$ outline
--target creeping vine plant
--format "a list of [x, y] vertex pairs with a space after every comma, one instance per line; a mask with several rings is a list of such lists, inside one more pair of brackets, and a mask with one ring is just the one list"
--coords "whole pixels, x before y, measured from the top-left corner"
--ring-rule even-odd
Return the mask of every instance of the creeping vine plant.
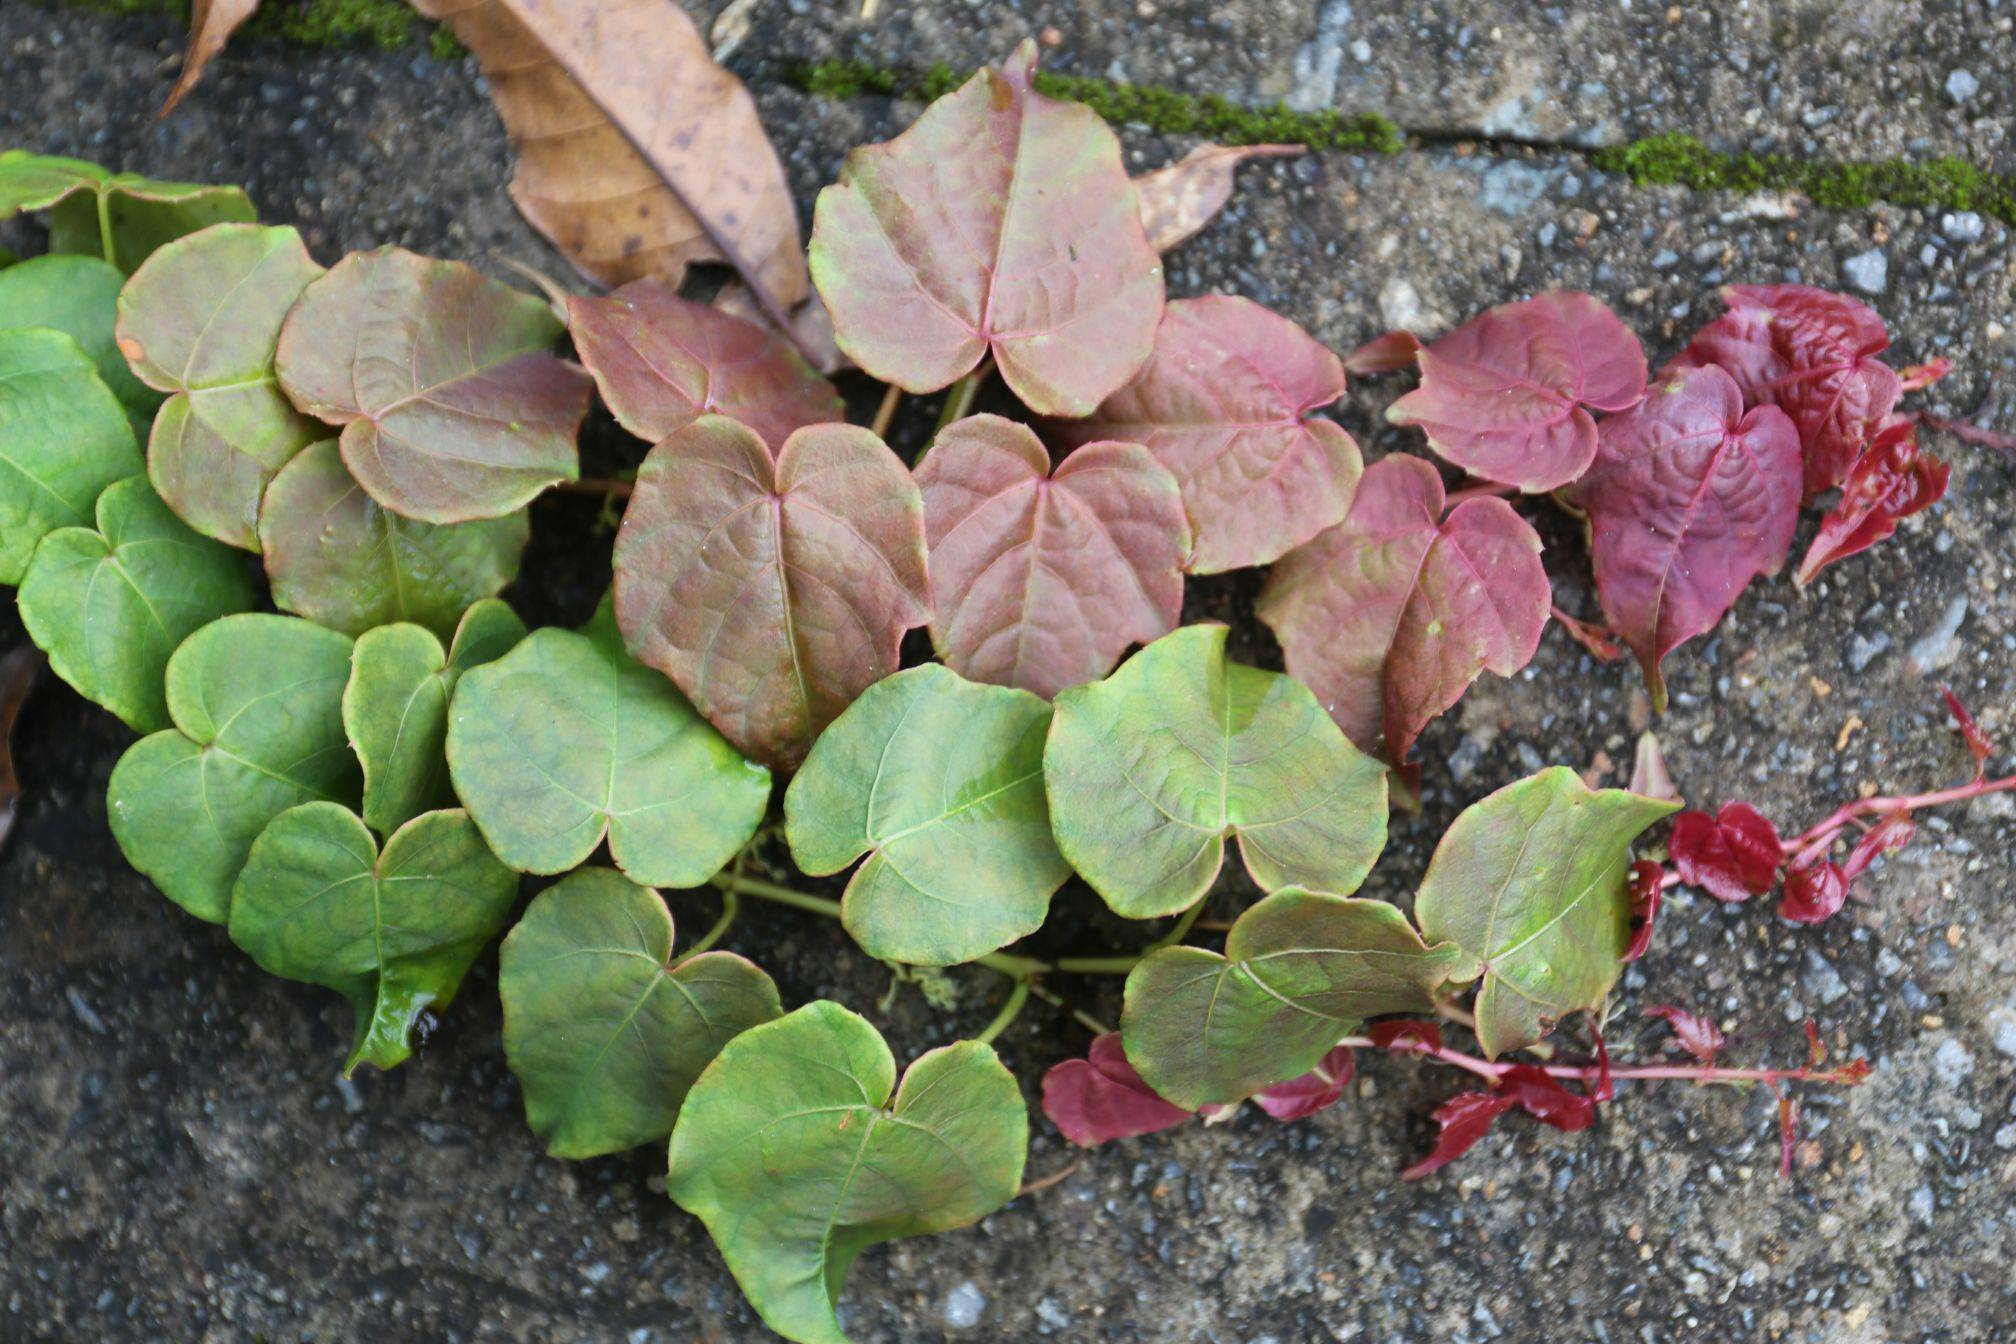
[[[1408, 909], [1355, 895], [1387, 842], [1389, 781], [1411, 796], [1413, 742], [1483, 671], [1510, 677], [1531, 660], [1553, 611], [1537, 533], [1508, 494], [1548, 496], [1587, 519], [1597, 596], [1662, 704], [1661, 663], [1786, 560], [1800, 508], [1843, 486], [1797, 580], [1880, 540], [1943, 492], [1946, 468], [1919, 454], [1878, 317], [1853, 300], [1792, 285], [1731, 288], [1727, 311], [1656, 375], [1621, 321], [1594, 296], [1553, 291], [1495, 309], [1435, 341], [1390, 332], [1344, 362], [1288, 320], [1235, 295], [1173, 299], [1113, 134], [1095, 115], [1033, 91], [1030, 46], [936, 102], [895, 142], [856, 151], [817, 206], [809, 268], [844, 353], [899, 396], [956, 387], [930, 449], [906, 466], [780, 334], [645, 280], [547, 303], [462, 265], [387, 248], [318, 265], [292, 228], [256, 224], [241, 192], [155, 182], [15, 150], [0, 156], [0, 214], [44, 211], [52, 252], [0, 271], [0, 572], [57, 675], [142, 733], [109, 780], [111, 829], [130, 862], [272, 972], [339, 990], [356, 1008], [350, 1066], [396, 1067], [518, 907], [522, 874], [553, 875], [501, 942], [504, 1045], [532, 1127], [556, 1157], [581, 1158], [669, 1140], [668, 1194], [702, 1220], [763, 1319], [795, 1341], [844, 1341], [833, 1308], [853, 1257], [878, 1240], [969, 1225], [1017, 1194], [1029, 1116], [990, 1043], [1031, 995], [1064, 1007], [1054, 976], [1124, 974], [1122, 1020], [1043, 1079], [1044, 1113], [1085, 1146], [1256, 1105], [1288, 1121], [1335, 1103], [1365, 1048], [1454, 1067], [1483, 1081], [1436, 1111], [1442, 1139], [1410, 1177], [1454, 1159], [1507, 1110], [1579, 1130], [1622, 1079], [1854, 1083], [1867, 1066], [1725, 1067], [1715, 1024], [1661, 1005], [1691, 1063], [1611, 1064], [1599, 1028], [1623, 964], [1645, 950], [1662, 888], [1681, 880], [1737, 901], [1784, 881], [1788, 919], [1825, 919], [1874, 857], [1909, 840], [1914, 810], [2002, 788], [1986, 737], [1949, 697], [1978, 769], [1956, 789], [1854, 803], [1790, 840], [1744, 803], [1678, 817], [1663, 865], [1636, 855], [1677, 803], [1654, 752], [1629, 790], [1591, 788], [1560, 766], [1499, 788], [1455, 819]], [[900, 1069], [876, 1028], [835, 1002], [787, 1008], [765, 970], [714, 945], [745, 896], [835, 916], [869, 956], [912, 968], [980, 963], [1012, 985], [992, 1027]], [[516, 576], [535, 496], [579, 474], [575, 435], [596, 393], [622, 427], [649, 442], [614, 541], [612, 593], [585, 628], [530, 630], [497, 596]], [[1180, 918], [1144, 953], [1045, 960], [1015, 952], [1075, 874], [1124, 919]], [[1185, 575], [1270, 564], [1257, 612], [1280, 638], [1286, 674], [1232, 661], [1224, 626], [1180, 624]], [[1468, 480], [1399, 452], [1370, 464], [1325, 409], [1354, 371], [1420, 370], [1389, 414]], [[1232, 855], [1263, 893], [1212, 948], [1184, 941]], [[778, 833], [803, 873], [849, 876], [838, 902], [748, 872], [758, 837]], [[723, 922], [680, 952], [663, 887], [719, 889]], [[1596, 1062], [1513, 1060], [1575, 1014], [1590, 1018]], [[1030, 415], [960, 415], [993, 370]], [[905, 634], [922, 627], [941, 661], [902, 667]], [[1466, 1025], [1482, 1053], [1446, 1046], [1436, 1017]]]

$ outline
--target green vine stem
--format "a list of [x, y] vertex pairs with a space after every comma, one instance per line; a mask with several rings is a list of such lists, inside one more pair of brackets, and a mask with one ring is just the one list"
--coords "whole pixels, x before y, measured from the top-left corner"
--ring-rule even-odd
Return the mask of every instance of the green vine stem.
[[936, 427], [938, 431], [969, 415], [980, 387], [994, 367], [992, 359], [989, 355], [980, 365], [952, 385]]
[[109, 264], [116, 264], [116, 251], [111, 224], [109, 204], [109, 192], [101, 190], [97, 194], [97, 218], [101, 236], [101, 248], [104, 260]]
[[1030, 995], [1030, 979], [1026, 975], [1014, 979], [1007, 999], [996, 1015], [973, 1039], [981, 1044], [991, 1044], [1018, 1018]]
[[736, 891], [722, 890], [722, 911], [716, 921], [700, 939], [688, 948], [680, 960], [690, 960], [714, 947], [735, 921], [739, 913], [740, 903]]
[[[723, 872], [712, 879], [712, 885], [725, 892], [751, 896], [837, 920], [842, 917], [842, 906], [838, 901], [801, 892], [767, 880]], [[1020, 981], [1055, 969], [1052, 965], [1039, 959], [1003, 953], [992, 953], [975, 959], [973, 964], [983, 965]]]

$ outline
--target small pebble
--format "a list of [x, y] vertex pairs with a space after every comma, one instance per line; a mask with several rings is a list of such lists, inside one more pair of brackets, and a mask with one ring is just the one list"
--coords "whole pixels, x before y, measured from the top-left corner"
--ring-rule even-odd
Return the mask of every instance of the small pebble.
[[1955, 105], [1963, 104], [1979, 91], [1980, 85], [1978, 79], [1965, 69], [1956, 69], [1949, 74], [1945, 82], [1945, 91]]
[[943, 1318], [949, 1327], [961, 1329], [971, 1328], [979, 1323], [986, 1308], [986, 1298], [974, 1284], [969, 1281], [958, 1285], [948, 1293], [943, 1306]]
[[1868, 294], [1881, 294], [1887, 288], [1887, 257], [1880, 248], [1873, 248], [1846, 260], [1842, 264], [1842, 272], [1849, 282], [1858, 289]]

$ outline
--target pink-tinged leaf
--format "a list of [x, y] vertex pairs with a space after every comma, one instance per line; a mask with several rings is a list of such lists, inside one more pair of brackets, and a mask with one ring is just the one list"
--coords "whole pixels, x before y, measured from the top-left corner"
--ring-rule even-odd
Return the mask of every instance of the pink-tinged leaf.
[[1588, 1098], [1592, 1104], [1603, 1104], [1614, 1100], [1615, 1090], [1611, 1059], [1600, 1023], [1592, 1017], [1591, 1030], [1597, 1061], [1597, 1077], [1592, 1085], [1585, 1084], [1588, 1088]]
[[1796, 583], [1805, 587], [1827, 566], [1866, 549], [1893, 535], [1900, 519], [1923, 511], [1944, 496], [1951, 471], [1947, 464], [1919, 451], [1914, 426], [1902, 419], [1886, 425], [1848, 471], [1839, 502], [1823, 517], [1819, 531], [1795, 574]]
[[1355, 1074], [1355, 1056], [1349, 1047], [1339, 1046], [1330, 1051], [1313, 1070], [1295, 1079], [1261, 1090], [1251, 1098], [1263, 1110], [1277, 1121], [1290, 1122], [1304, 1118], [1326, 1109], [1338, 1101]]
[[1784, 855], [1780, 838], [1773, 823], [1746, 802], [1725, 803], [1714, 817], [1698, 811], [1683, 812], [1675, 818], [1668, 851], [1682, 882], [1701, 888], [1725, 903], [1740, 903], [1770, 890]]
[[1975, 783], [1984, 777], [1987, 763], [1995, 752], [1995, 747], [1951, 688], [1942, 685], [1940, 691], [1946, 706], [1975, 761]]
[[1922, 390], [1935, 384], [1950, 374], [1954, 366], [1953, 361], [1944, 357], [1937, 357], [1923, 363], [1907, 366], [1899, 372], [1902, 392], [1910, 392]]
[[1567, 494], [1588, 519], [1596, 587], [1609, 624], [1637, 655], [1656, 708], [1663, 710], [1667, 696], [1659, 664], [1674, 647], [1714, 627], [1754, 576], [1777, 572], [1786, 557], [1799, 516], [1801, 456], [1796, 433], [1783, 411], [1766, 405], [1744, 412], [1741, 393], [1727, 372], [1713, 367], [1681, 371], [1657, 385], [1637, 407], [1603, 421], [1595, 465]]
[[1508, 1067], [1498, 1080], [1502, 1092], [1533, 1117], [1555, 1128], [1570, 1132], [1586, 1129], [1593, 1123], [1595, 1106], [1593, 1097], [1570, 1092], [1558, 1081], [1538, 1066], [1527, 1064], [1518, 1064]]
[[619, 425], [653, 444], [706, 414], [724, 414], [754, 429], [766, 444], [776, 446], [802, 426], [844, 420], [845, 406], [837, 391], [782, 340], [760, 327], [707, 306], [685, 300], [660, 282], [640, 279], [604, 297], [567, 296], [568, 325], [578, 353]]
[[1649, 948], [1662, 901], [1665, 873], [1662, 866], [1650, 860], [1638, 860], [1631, 867], [1629, 925], [1631, 937], [1623, 958], [1626, 963], [1640, 959]]
[[194, 0], [190, 20], [190, 37], [183, 56], [182, 71], [170, 93], [157, 113], [157, 118], [167, 116], [198, 83], [208, 65], [225, 47], [234, 31], [257, 11], [261, 0]]
[[1596, 458], [1597, 432], [1590, 410], [1616, 412], [1628, 409], [1645, 394], [1647, 367], [1638, 339], [1607, 306], [1590, 295], [1569, 291], [1548, 291], [1528, 300], [1491, 309], [1424, 348], [1419, 355], [1421, 386], [1397, 400], [1387, 411], [1389, 422], [1421, 427], [1438, 455], [1477, 476], [1530, 492], [1547, 492], [1578, 479]]
[[1655, 734], [1648, 730], [1640, 735], [1636, 745], [1633, 768], [1628, 787], [1631, 792], [1647, 797], [1676, 802], [1684, 801], [1667, 767], [1661, 746]]
[[1125, 1057], [1119, 1032], [1107, 1032], [1093, 1039], [1087, 1058], [1068, 1060], [1052, 1067], [1042, 1078], [1042, 1110], [1071, 1143], [1089, 1149], [1105, 1142], [1164, 1130], [1191, 1120], [1195, 1114], [1164, 1100], [1150, 1089]]
[[1305, 153], [1305, 146], [1292, 144], [1226, 145], [1199, 144], [1177, 162], [1133, 179], [1144, 229], [1154, 250], [1165, 254], [1203, 229], [1229, 202], [1238, 165], [1251, 158], [1295, 157]]
[[1129, 645], [1150, 642], [1174, 628], [1180, 616], [1189, 529], [1176, 479], [1141, 445], [1111, 442], [1081, 446], [1056, 468], [1033, 430], [996, 416], [982, 415], [957, 422], [940, 433], [914, 474], [923, 497], [935, 609], [930, 631], [944, 662], [969, 679], [1019, 687], [1043, 696], [1105, 676]]
[[445, 525], [511, 513], [548, 486], [579, 473], [575, 438], [592, 393], [592, 382], [580, 369], [547, 352], [562, 328], [544, 301], [487, 278], [469, 266], [388, 247], [350, 255], [305, 288], [281, 327], [274, 365], [282, 387], [298, 409], [342, 430], [340, 448], [346, 467], [372, 499], [395, 515]]
[[1598, 661], [1606, 664], [1620, 660], [1625, 654], [1624, 648], [1612, 639], [1606, 627], [1590, 624], [1572, 616], [1557, 606], [1550, 606], [1550, 614], [1572, 640]]
[[956, 91], [936, 101], [894, 141], [852, 150], [836, 182], [818, 196], [810, 254], [813, 280], [830, 313], [840, 348], [871, 375], [919, 393], [940, 389], [975, 368], [990, 349], [1009, 389], [1040, 415], [1085, 416], [1130, 378], [1148, 356], [1164, 302], [1162, 265], [1145, 232], [1116, 136], [1092, 110], [1034, 93], [1035, 44], [1026, 41], [1000, 70], [983, 69]]
[[1417, 363], [1422, 344], [1411, 331], [1394, 330], [1373, 338], [1358, 347], [1344, 358], [1346, 373], [1357, 376], [1366, 376], [1412, 367]]
[[1845, 902], [1849, 887], [1849, 879], [1841, 866], [1825, 859], [1790, 869], [1786, 876], [1779, 914], [1788, 921], [1808, 925], [1822, 923], [1840, 911]]
[[1438, 1107], [1432, 1115], [1440, 1129], [1434, 1149], [1427, 1157], [1403, 1170], [1401, 1176], [1403, 1180], [1421, 1179], [1463, 1155], [1485, 1136], [1498, 1116], [1516, 1104], [1514, 1097], [1502, 1092], [1473, 1091], [1457, 1094]]
[[774, 456], [754, 431], [725, 417], [705, 416], [661, 442], [645, 459], [615, 543], [615, 613], [627, 645], [639, 660], [664, 672], [740, 752], [776, 766], [795, 767], [820, 731], [866, 688], [896, 670], [902, 634], [930, 618], [922, 503], [910, 474], [881, 441], [866, 429], [838, 424], [800, 428]]
[[1786, 410], [1798, 432], [1804, 459], [1804, 495], [1808, 499], [1840, 482], [1900, 399], [1903, 389], [1899, 375], [1875, 357], [1888, 347], [1888, 334], [1880, 317], [1865, 305], [1846, 296], [1801, 285], [1726, 286], [1721, 293], [1728, 311], [1700, 331], [1669, 368], [1720, 366], [1736, 380], [1746, 405], [1775, 404]]
[[1897, 852], [1906, 846], [1915, 835], [1917, 825], [1909, 811], [1895, 811], [1885, 815], [1859, 839], [1842, 865], [1843, 876], [1850, 882], [1870, 867], [1878, 857]]
[[1439, 1052], [1444, 1048], [1442, 1035], [1438, 1024], [1432, 1021], [1420, 1020], [1392, 1020], [1373, 1024], [1367, 1028], [1366, 1034], [1375, 1044], [1393, 1054]]
[[1312, 690], [1355, 745], [1398, 766], [1426, 723], [1455, 703], [1482, 670], [1510, 677], [1531, 660], [1548, 619], [1550, 594], [1536, 533], [1503, 499], [1469, 498], [1443, 516], [1444, 490], [1435, 469], [1423, 459], [1393, 454], [1367, 470], [1346, 521], [1287, 555], [1274, 567], [1258, 599], [1257, 612], [1281, 641], [1289, 673]]
[[1645, 1015], [1664, 1019], [1672, 1030], [1674, 1041], [1698, 1062], [1706, 1066], [1712, 1066], [1726, 1042], [1723, 1032], [1713, 1021], [1671, 1005], [1658, 1005], [1644, 1009]]
[[1268, 563], [1344, 518], [1363, 468], [1357, 444], [1338, 424], [1312, 414], [1342, 396], [1346, 379], [1338, 359], [1293, 323], [1248, 299], [1221, 295], [1170, 302], [1155, 337], [1153, 354], [1132, 381], [1103, 402], [1091, 421], [1055, 426], [1060, 437], [1074, 443], [1112, 439], [1143, 443], [1176, 475], [1195, 532], [1191, 572], [1210, 573]]

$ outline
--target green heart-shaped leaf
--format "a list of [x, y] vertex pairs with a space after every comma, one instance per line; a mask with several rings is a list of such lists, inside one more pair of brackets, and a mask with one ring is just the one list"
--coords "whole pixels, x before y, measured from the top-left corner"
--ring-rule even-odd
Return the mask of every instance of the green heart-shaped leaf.
[[1497, 791], [1463, 811], [1442, 837], [1417, 895], [1416, 914], [1425, 937], [1454, 941], [1467, 956], [1450, 978], [1466, 981], [1483, 976], [1475, 1008], [1478, 1041], [1490, 1057], [1539, 1041], [1566, 1013], [1597, 1008], [1616, 982], [1630, 939], [1627, 881], [1632, 842], [1647, 827], [1678, 809], [1679, 804], [1614, 789], [1592, 791], [1567, 767], [1554, 767]]
[[275, 361], [281, 383], [297, 408], [342, 428], [341, 451], [346, 466], [375, 501], [401, 516], [439, 525], [513, 513], [546, 487], [578, 474], [576, 435], [593, 387], [585, 372], [547, 352], [563, 329], [546, 302], [488, 278], [468, 266], [388, 247], [348, 256], [305, 290], [282, 327]]
[[69, 334], [92, 360], [99, 374], [136, 423], [136, 432], [144, 432], [162, 398], [133, 375], [116, 343], [114, 331], [118, 296], [127, 279], [118, 269], [95, 257], [49, 254], [0, 271], [0, 323], [9, 328], [49, 328]]
[[111, 173], [98, 165], [82, 160], [11, 150], [0, 154], [0, 221], [23, 211], [47, 211], [50, 252], [95, 254], [129, 274], [153, 251], [171, 240], [221, 221], [253, 221], [257, 214], [243, 190], [234, 186], [215, 186], [151, 180], [133, 173]]
[[894, 1058], [874, 1026], [837, 1004], [821, 1000], [738, 1036], [725, 1047], [689, 1092], [671, 1142], [667, 1194], [704, 1222], [744, 1293], [770, 1327], [799, 1344], [848, 1344], [833, 1311], [849, 1267], [864, 1248], [898, 1237], [941, 1232], [971, 1224], [1010, 1200], [1019, 1187], [1027, 1149], [1027, 1111], [1016, 1083], [988, 1045], [969, 1041], [930, 1051], [909, 1067], [898, 1090]]
[[326, 800], [355, 806], [359, 792], [358, 768], [342, 733], [340, 702], [349, 671], [352, 642], [348, 637], [292, 617], [253, 613], [223, 617], [189, 636], [167, 662], [166, 702], [174, 727], [144, 738], [125, 751], [112, 773], [107, 792], [111, 830], [129, 862], [193, 916], [220, 924], [227, 918], [232, 887], [253, 842], [275, 816], [301, 803]]
[[1140, 919], [1179, 913], [1207, 894], [1221, 868], [1226, 837], [1237, 835], [1247, 871], [1264, 891], [1296, 884], [1342, 896], [1358, 888], [1385, 842], [1387, 808], [1385, 771], [1351, 745], [1310, 692], [1291, 678], [1227, 661], [1223, 626], [1193, 624], [1142, 648], [1105, 681], [1060, 691], [1044, 760], [1054, 835], [1065, 858], [1122, 916]]
[[767, 973], [740, 956], [715, 950], [672, 963], [673, 922], [659, 894], [603, 867], [575, 871], [537, 897], [502, 946], [500, 977], [506, 1059], [523, 1088], [528, 1123], [556, 1158], [587, 1158], [662, 1139], [670, 1133], [689, 1088], [729, 1039], [782, 1013], [778, 992]]
[[1433, 1010], [1433, 990], [1459, 968], [1464, 954], [1452, 943], [1428, 947], [1400, 910], [1384, 901], [1342, 898], [1288, 887], [1267, 897], [1241, 915], [1227, 936], [1224, 956], [1196, 947], [1167, 947], [1151, 953], [1127, 977], [1122, 1036], [1129, 1061], [1157, 1093], [1184, 1109], [1234, 1102], [1314, 1069], [1327, 1052], [1370, 1017]]
[[388, 1070], [411, 1056], [410, 1029], [423, 1009], [445, 1009], [473, 960], [506, 921], [518, 890], [517, 876], [491, 854], [464, 812], [442, 810], [417, 817], [388, 838], [382, 853], [360, 817], [335, 803], [313, 802], [281, 812], [257, 837], [233, 889], [229, 936], [269, 973], [334, 989], [352, 1000], [356, 1025], [346, 1075], [365, 1062]]
[[1042, 774], [1043, 743], [1052, 713], [1042, 698], [1023, 690], [972, 683], [942, 665], [926, 663], [875, 683], [821, 735], [785, 795], [786, 834], [798, 866], [812, 876], [834, 873], [870, 854], [848, 883], [843, 903], [844, 925], [864, 949], [880, 959], [935, 966], [972, 960], [1032, 932], [1044, 922], [1051, 895], [1071, 873], [1052, 840]]
[[239, 557], [228, 548], [195, 533], [173, 514], [142, 477], [134, 476], [107, 487], [95, 503], [96, 528], [64, 527], [46, 536], [31, 558], [18, 598], [21, 619], [35, 642], [49, 655], [52, 668], [83, 695], [113, 712], [143, 734], [167, 727], [169, 720], [163, 677], [171, 655], [187, 636], [214, 619], [251, 608], [257, 596]]
[[499, 856], [524, 873], [558, 873], [584, 862], [606, 835], [615, 864], [635, 880], [657, 886], [691, 887], [706, 881], [746, 844], [763, 818], [770, 792], [770, 772], [738, 755], [664, 677], [629, 658], [605, 606], [584, 633], [541, 628], [500, 659], [464, 675], [451, 702], [447, 752], [455, 790]]
[[468, 609], [447, 652], [431, 632], [414, 624], [394, 624], [371, 629], [357, 639], [342, 704], [345, 731], [364, 771], [363, 817], [374, 830], [387, 835], [423, 812], [453, 804], [445, 757], [448, 703], [461, 673], [502, 656], [526, 636], [525, 626], [506, 603], [487, 598]]
[[333, 441], [304, 449], [276, 474], [264, 497], [258, 529], [276, 606], [348, 633], [358, 634], [384, 624], [407, 621], [447, 637], [470, 604], [494, 595], [515, 578], [530, 529], [525, 511], [451, 526], [415, 522], [381, 508], [353, 479]]
[[0, 584], [19, 584], [37, 544], [46, 534], [64, 526], [91, 526], [95, 501], [106, 486], [142, 471], [144, 465], [126, 412], [98, 375], [90, 357], [69, 335], [50, 329], [0, 330]]
[[148, 445], [149, 474], [161, 496], [197, 531], [243, 549], [257, 550], [260, 500], [275, 472], [317, 437], [317, 426], [297, 412], [279, 388], [273, 365], [280, 324], [308, 284], [322, 273], [293, 228], [229, 224], [210, 228], [162, 247], [141, 266], [118, 299], [118, 345], [145, 384], [171, 395], [155, 420]]

